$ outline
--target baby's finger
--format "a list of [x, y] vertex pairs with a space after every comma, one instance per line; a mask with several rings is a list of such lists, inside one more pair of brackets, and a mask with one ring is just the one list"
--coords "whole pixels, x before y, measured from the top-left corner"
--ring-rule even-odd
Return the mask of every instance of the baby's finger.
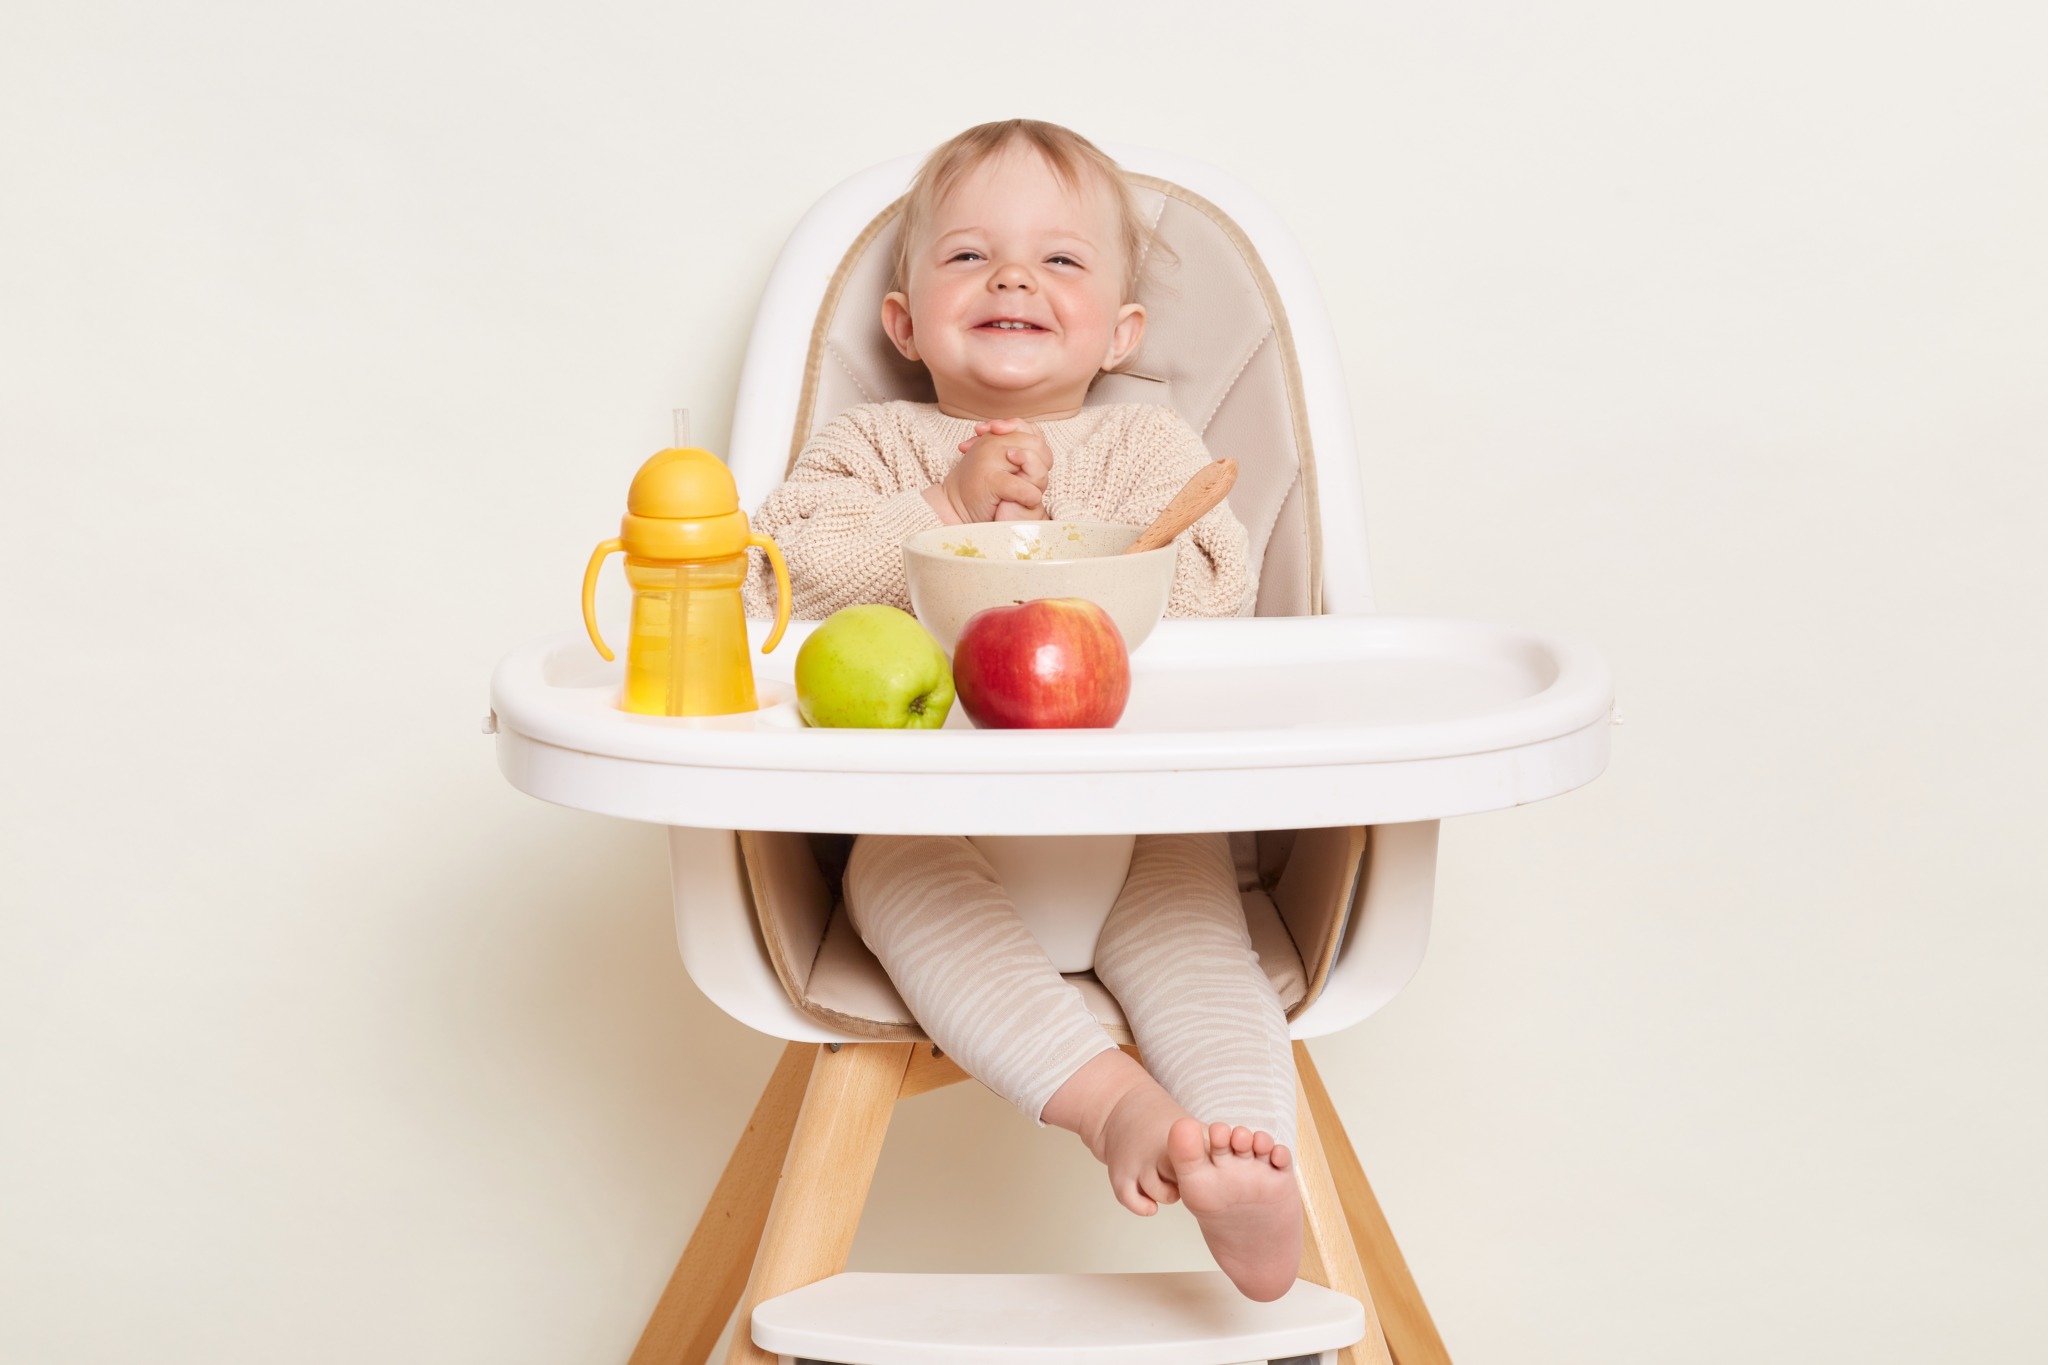
[[1042, 491], [1031, 481], [1015, 474], [1007, 474], [995, 479], [995, 491], [1000, 498], [1033, 509], [1040, 507], [1044, 501]]
[[1011, 447], [1006, 450], [1007, 457], [1023, 474], [1041, 487], [1045, 486], [1050, 470], [1050, 460], [1043, 452], [1031, 447]]

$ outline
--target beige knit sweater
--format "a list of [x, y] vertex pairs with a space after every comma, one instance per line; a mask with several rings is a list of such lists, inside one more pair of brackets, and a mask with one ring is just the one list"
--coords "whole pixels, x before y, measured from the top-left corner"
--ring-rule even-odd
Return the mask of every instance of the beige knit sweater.
[[[945, 416], [934, 404], [897, 401], [852, 407], [811, 438], [784, 483], [767, 498], [751, 522], [755, 530], [776, 539], [788, 563], [794, 617], [817, 620], [845, 606], [878, 602], [910, 610], [900, 545], [912, 533], [942, 524], [923, 496], [923, 488], [942, 482], [974, 428], [971, 420]], [[1055, 520], [1091, 520], [1142, 525], [1147, 524], [1210, 457], [1199, 436], [1171, 408], [1127, 403], [1089, 408], [1069, 419], [1039, 423], [1053, 456], [1047, 491], [1047, 512]], [[1173, 617], [1249, 615], [1255, 599], [1256, 573], [1249, 561], [1247, 532], [1224, 502], [1183, 533], [1166, 615]], [[772, 616], [775, 585], [763, 556], [756, 554], [746, 588], [748, 614]]]

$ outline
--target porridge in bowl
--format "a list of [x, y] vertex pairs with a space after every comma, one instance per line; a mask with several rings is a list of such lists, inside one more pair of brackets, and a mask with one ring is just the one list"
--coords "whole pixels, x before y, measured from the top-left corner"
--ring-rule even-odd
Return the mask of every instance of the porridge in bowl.
[[1097, 603], [1114, 619], [1128, 649], [1136, 650], [1163, 615], [1174, 578], [1176, 545], [1130, 555], [1123, 553], [1143, 529], [1133, 525], [1068, 521], [979, 522], [927, 529], [910, 537], [903, 546], [908, 587], [915, 614], [950, 654], [967, 619], [985, 608], [1047, 597], [1080, 597]]

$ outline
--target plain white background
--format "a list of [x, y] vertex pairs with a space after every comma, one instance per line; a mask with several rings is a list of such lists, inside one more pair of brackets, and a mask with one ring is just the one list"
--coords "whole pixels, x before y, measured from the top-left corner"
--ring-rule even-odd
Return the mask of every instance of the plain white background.
[[[574, 625], [580, 567], [680, 404], [721, 444], [751, 312], [782, 235], [839, 178], [988, 118], [1027, 114], [1208, 160], [1252, 185], [1293, 225], [1328, 294], [1356, 406], [1380, 607], [1569, 631], [1609, 654], [1625, 718], [1610, 771], [1581, 793], [1445, 828], [1435, 943], [1405, 996], [1317, 1053], [1452, 1351], [1462, 1363], [2036, 1360], [2048, 1330], [2048, 1151], [2042, 554], [2048, 28], [2037, 5], [1235, 5], [127, 4], [14, 0], [0, 21], [1, 624], [0, 1357], [12, 1362], [622, 1362], [777, 1051], [706, 1005], [674, 956], [660, 831], [546, 807], [508, 788], [479, 729], [493, 660], [517, 640]], [[962, 1087], [901, 1110], [854, 1257], [863, 1268], [1146, 1268], [1202, 1264], [1191, 1222], [1125, 1216], [1078, 1145]]]

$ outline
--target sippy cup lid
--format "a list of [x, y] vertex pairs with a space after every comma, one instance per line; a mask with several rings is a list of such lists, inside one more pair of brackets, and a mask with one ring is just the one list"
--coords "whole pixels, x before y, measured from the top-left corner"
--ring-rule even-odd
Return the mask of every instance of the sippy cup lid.
[[656, 453], [645, 462], [632, 481], [628, 497], [628, 512], [641, 517], [696, 520], [727, 515], [740, 509], [734, 478], [721, 460], [707, 450], [696, 448], [669, 448]]
[[726, 465], [706, 449], [670, 448], [651, 456], [636, 474], [629, 489], [628, 512], [621, 523], [621, 539], [627, 555], [650, 559], [691, 559], [736, 554], [744, 551], [751, 528], [740, 509], [736, 485]]

